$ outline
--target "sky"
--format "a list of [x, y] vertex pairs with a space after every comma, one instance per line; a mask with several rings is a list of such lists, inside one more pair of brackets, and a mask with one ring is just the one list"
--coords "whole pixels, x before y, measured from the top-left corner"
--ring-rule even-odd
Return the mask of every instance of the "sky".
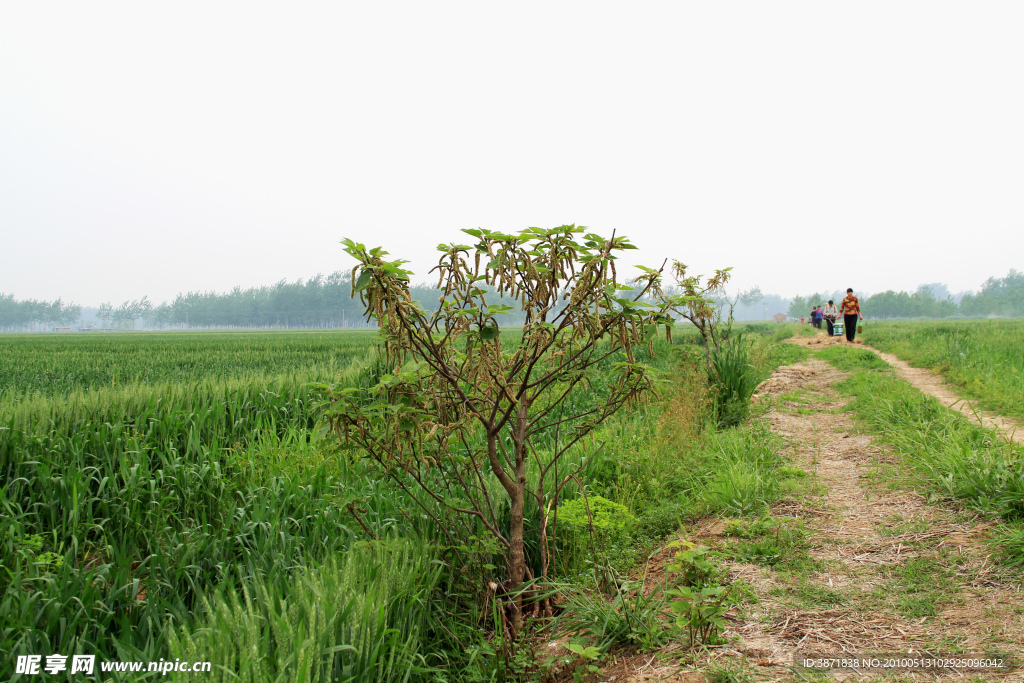
[[959, 292], [1024, 265], [1024, 3], [1016, 2], [595, 2], [55, 3], [12, 2], [0, 4], [0, 291], [23, 298], [62, 299], [89, 306], [148, 296], [156, 303], [181, 293], [264, 285], [352, 267], [339, 242], [344, 237], [384, 247], [427, 281], [438, 243], [462, 241], [461, 228], [509, 230], [576, 223], [602, 234], [628, 235], [638, 247], [626, 262], [658, 266], [666, 258], [681, 260], [699, 274], [733, 266], [733, 290], [753, 287], [787, 296], [852, 287], [862, 294], [940, 281]]

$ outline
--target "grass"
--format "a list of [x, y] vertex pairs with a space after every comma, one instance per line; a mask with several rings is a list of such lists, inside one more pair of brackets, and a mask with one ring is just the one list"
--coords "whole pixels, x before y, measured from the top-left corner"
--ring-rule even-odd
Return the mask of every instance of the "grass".
[[881, 537], [893, 537], [921, 533], [927, 531], [930, 527], [929, 521], [923, 520], [905, 520], [897, 516], [892, 521], [892, 526], [878, 524], [878, 532]]
[[1024, 320], [988, 320], [984, 321], [926, 322], [873, 322], [865, 326], [864, 342], [897, 356], [915, 366], [935, 369], [960, 388], [967, 397], [978, 400], [981, 406], [1007, 416], [1024, 418], [1024, 334]]
[[135, 387], [168, 383], [190, 385], [196, 383], [255, 377], [299, 374], [304, 381], [329, 381], [355, 366], [363, 363], [376, 338], [374, 330], [334, 330], [322, 331], [199, 333], [99, 333], [58, 335], [0, 334], [0, 396], [20, 400], [30, 395], [59, 396], [74, 392], [116, 387]]
[[950, 600], [950, 596], [955, 592], [956, 586], [947, 568], [934, 557], [920, 557], [909, 560], [905, 563], [891, 568], [888, 573], [891, 581], [883, 590], [886, 601], [896, 597], [895, 610], [909, 620], [935, 616], [938, 612], [938, 606]]
[[766, 517], [747, 523], [737, 520], [728, 523], [724, 534], [731, 539], [722, 545], [722, 553], [736, 562], [750, 563], [773, 568], [782, 571], [803, 573], [817, 568], [818, 563], [813, 560], [808, 551], [807, 532], [802, 521]]
[[258, 578], [241, 593], [221, 590], [203, 604], [203, 617], [192, 626], [169, 630], [171, 656], [190, 661], [211, 661], [225, 665], [213, 671], [212, 680], [262, 682], [307, 671], [309, 681], [391, 681], [432, 674], [430, 653], [423, 651], [435, 629], [427, 603], [440, 578], [440, 565], [432, 564], [433, 554], [426, 544], [396, 538], [386, 542], [357, 545], [346, 555], [329, 559], [325, 564], [296, 571], [290, 584]]
[[806, 573], [798, 572], [792, 572], [781, 575], [787, 580], [782, 584], [770, 590], [773, 596], [789, 603], [797, 609], [825, 609], [849, 603], [849, 597], [841, 591], [824, 586], [812, 583]]
[[[373, 332], [324, 332], [0, 336], [0, 648], [11, 655], [58, 652], [95, 654], [101, 659], [209, 658], [244, 680], [291, 679], [311, 662], [310, 680], [391, 680], [399, 670], [411, 680], [489, 680], [504, 656], [492, 637], [502, 621], [483, 585], [503, 574], [482, 537], [455, 547], [404, 492], [384, 483], [378, 471], [317, 436], [321, 396], [310, 383], [360, 384], [370, 355]], [[714, 512], [757, 514], [780, 494], [779, 442], [763, 425], [715, 430], [697, 336], [683, 333], [673, 346], [659, 340], [653, 357], [641, 354], [664, 378], [657, 398], [613, 417], [564, 463], [591, 492], [623, 505], [636, 520], [627, 533], [599, 549], [583, 541], [569, 544], [555, 574], [588, 586], [597, 560], [626, 572], [686, 520]], [[804, 351], [756, 335], [750, 357], [754, 383]], [[527, 551], [535, 554], [540, 530], [531, 527]], [[0, 663], [0, 676], [14, 665], [11, 656]], [[579, 494], [569, 487], [564, 502]]]
[[[286, 676], [308, 656], [326, 666], [324, 680], [337, 680], [347, 667], [360, 679], [373, 680], [384, 661], [416, 673], [426, 662], [435, 667], [461, 648], [435, 622], [456, 609], [472, 618], [465, 592], [437, 568], [450, 565], [427, 525], [410, 518], [411, 501], [380, 482], [361, 462], [341, 457], [329, 442], [315, 438], [320, 395], [310, 388], [310, 380], [356, 383], [373, 334], [334, 333], [61, 336], [4, 335], [0, 360], [0, 511], [0, 650], [14, 654], [61, 652], [97, 654], [101, 659], [157, 659], [169, 657], [174, 640], [242, 667], [244, 657], [228, 648], [237, 627], [260, 643], [260, 658], [244, 664], [254, 680]], [[338, 602], [344, 576], [349, 593], [361, 595], [359, 605], [332, 615], [295, 613], [284, 607]], [[383, 559], [358, 548], [371, 539], [346, 508], [355, 503], [368, 530], [391, 546], [413, 548]], [[347, 649], [355, 643], [332, 640], [357, 632], [366, 635], [357, 657]], [[411, 601], [388, 595], [417, 595], [422, 607], [429, 593], [429, 606], [410, 616]], [[379, 591], [371, 582], [383, 561], [391, 576]], [[384, 628], [379, 639], [360, 622]], [[224, 614], [250, 622], [228, 626]], [[5, 657], [0, 672], [14, 664]]]
[[1011, 563], [1024, 564], [1024, 545], [1015, 540], [1024, 536], [1020, 526], [1024, 517], [1024, 448], [1003, 439], [993, 431], [973, 424], [895, 376], [887, 367], [875, 369], [863, 354], [863, 350], [847, 347], [833, 347], [819, 353], [837, 367], [853, 373], [837, 387], [852, 397], [849, 408], [863, 425], [878, 438], [892, 446], [901, 464], [898, 471], [909, 483], [921, 484], [930, 490], [933, 498], [956, 501], [984, 514], [1000, 517], [1006, 521], [998, 544]]

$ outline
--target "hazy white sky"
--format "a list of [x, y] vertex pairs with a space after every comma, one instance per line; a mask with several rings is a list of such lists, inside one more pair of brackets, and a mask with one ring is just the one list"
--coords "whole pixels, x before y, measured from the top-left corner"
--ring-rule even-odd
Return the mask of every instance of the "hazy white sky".
[[148, 295], [157, 302], [188, 290], [223, 290], [330, 272], [351, 265], [337, 242], [344, 236], [383, 246], [427, 277], [436, 244], [460, 239], [460, 228], [515, 229], [575, 222], [605, 234], [618, 229], [642, 248], [630, 262], [659, 264], [664, 257], [678, 258], [702, 271], [734, 265], [735, 283], [785, 295], [851, 287], [866, 293], [941, 280], [958, 292], [1024, 263], [1024, 2], [806, 2], [517, 3], [439, 2], [225, 3], [3, 3], [0, 7], [0, 292], [93, 305]]

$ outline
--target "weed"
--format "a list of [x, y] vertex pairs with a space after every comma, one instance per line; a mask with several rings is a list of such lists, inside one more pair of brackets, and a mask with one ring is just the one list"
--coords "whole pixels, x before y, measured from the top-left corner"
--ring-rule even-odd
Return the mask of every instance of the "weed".
[[740, 332], [709, 351], [709, 365], [708, 376], [711, 384], [715, 391], [715, 407], [718, 424], [722, 427], [729, 427], [737, 425], [744, 421], [749, 414], [749, 403], [757, 385], [756, 370], [750, 360], [750, 342], [744, 339], [744, 335]]
[[669, 608], [678, 614], [676, 625], [685, 630], [691, 647], [718, 644], [721, 631], [725, 629], [724, 616], [732, 604], [728, 602], [729, 588], [713, 585], [706, 585], [702, 587], [683, 586], [665, 591], [669, 599]]
[[1002, 524], [995, 529], [993, 537], [987, 541], [1003, 555], [1003, 559], [1006, 564], [1017, 567], [1024, 567], [1024, 523], [1018, 520]]
[[811, 396], [805, 390], [798, 390], [786, 393], [778, 397], [780, 401], [789, 403], [808, 404], [812, 404], [818, 402], [815, 398]]
[[804, 579], [788, 589], [776, 589], [782, 596], [788, 592], [800, 605], [809, 608], [831, 607], [847, 603], [848, 599], [841, 591], [811, 583]]
[[577, 642], [570, 642], [567, 647], [570, 651], [577, 655], [579, 661], [573, 668], [573, 679], [574, 683], [579, 683], [589, 676], [596, 674], [600, 672], [600, 667], [596, 665], [603, 657], [604, 653], [598, 648], [593, 646], [586, 646]]
[[877, 524], [877, 530], [880, 536], [887, 537], [900, 536], [920, 533], [926, 531], [930, 528], [929, 522], [923, 519], [913, 520], [906, 520], [896, 515], [891, 521], [893, 525]]
[[739, 662], [734, 665], [730, 664], [717, 663], [706, 668], [702, 672], [707, 683], [753, 683], [757, 680], [750, 671], [746, 669], [743, 663]]
[[612, 647], [631, 644], [646, 650], [662, 647], [670, 640], [663, 621], [665, 597], [659, 589], [646, 593], [642, 588], [633, 592], [619, 592], [611, 602], [602, 595], [579, 592], [570, 592], [564, 604], [565, 610], [560, 617], [556, 628], [557, 632], [586, 635], [594, 640], [603, 654]]
[[891, 371], [891, 367], [874, 352], [867, 349], [845, 346], [831, 346], [818, 351], [816, 355], [826, 360], [843, 372], [853, 372], [859, 370], [868, 370]]
[[889, 595], [897, 595], [896, 611], [905, 617], [912, 619], [937, 615], [937, 604], [948, 599], [947, 594], [954, 586], [948, 571], [934, 558], [922, 557], [908, 560], [905, 564], [892, 568], [889, 573], [894, 579]]
[[717, 473], [709, 482], [704, 496], [710, 509], [736, 515], [749, 515], [760, 511], [779, 497], [778, 470], [780, 459], [778, 452], [778, 438], [768, 432], [766, 424], [757, 423], [748, 431], [724, 432], [713, 445], [718, 447], [709, 453], [709, 463], [717, 464]]
[[721, 552], [737, 561], [795, 571], [806, 571], [818, 566], [807, 551], [806, 534], [802, 522], [796, 520], [788, 521], [768, 517], [764, 517], [749, 524], [738, 522], [731, 522], [727, 525], [725, 534], [742, 540], [727, 542]]
[[779, 469], [779, 477], [801, 478], [809, 476], [808, 472], [799, 467], [791, 466], [784, 466]]
[[722, 571], [718, 563], [714, 561], [716, 554], [704, 546], [699, 546], [689, 541], [671, 542], [667, 548], [681, 547], [686, 549], [675, 553], [673, 560], [668, 567], [668, 571], [674, 573], [676, 582], [689, 587], [699, 587], [716, 583], [721, 579]]

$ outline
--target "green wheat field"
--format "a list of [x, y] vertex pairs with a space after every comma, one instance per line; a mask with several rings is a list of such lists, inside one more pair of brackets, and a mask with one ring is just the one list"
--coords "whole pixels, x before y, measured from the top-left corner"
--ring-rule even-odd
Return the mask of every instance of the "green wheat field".
[[[0, 651], [13, 655], [0, 664], [3, 674], [16, 654], [95, 654], [108, 659], [213, 661], [213, 680], [476, 681], [511, 679], [517, 665], [494, 643], [502, 615], [484, 587], [488, 576], [501, 576], [494, 550], [481, 535], [472, 546], [451, 548], [424, 508], [323, 432], [319, 419], [326, 397], [318, 386], [367, 387], [378, 378], [374, 330], [216, 333], [136, 333], [0, 336]], [[786, 466], [781, 441], [758, 421], [716, 429], [698, 337], [683, 332], [639, 358], [660, 372], [658, 397], [614, 416], [593, 440], [568, 454], [566, 466], [614, 516], [599, 539], [564, 533], [554, 574], [565, 590], [598, 584], [596, 551], [611, 572], [630, 573], [684, 523], [718, 513], [739, 517], [763, 514], [767, 505], [799, 487], [803, 473]], [[947, 323], [869, 323], [865, 341], [941, 372], [992, 408], [1021, 416], [1024, 324], [1018, 321]], [[784, 340], [808, 330], [794, 325], [745, 325], [744, 384], [749, 392], [776, 367], [804, 358], [808, 352]], [[527, 541], [536, 547], [541, 530], [533, 528]], [[570, 510], [578, 493], [567, 492], [564, 505]], [[470, 566], [458, 566], [454, 558], [471, 558]]]

